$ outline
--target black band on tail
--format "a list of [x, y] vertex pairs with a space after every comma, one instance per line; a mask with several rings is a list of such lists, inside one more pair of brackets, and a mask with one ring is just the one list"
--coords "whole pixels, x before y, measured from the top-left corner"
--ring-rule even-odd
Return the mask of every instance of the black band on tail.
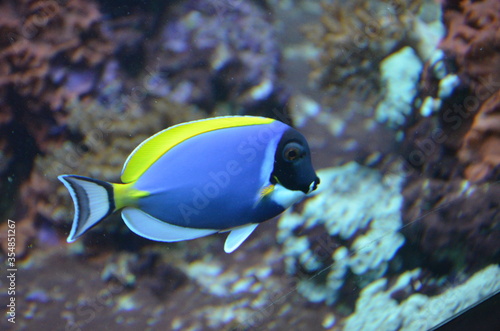
[[67, 241], [72, 242], [82, 235], [91, 228], [113, 212], [115, 208], [113, 185], [107, 182], [86, 177], [73, 175], [62, 175], [58, 177], [66, 187], [70, 193], [74, 203], [75, 209], [75, 214], [71, 231], [68, 237]]

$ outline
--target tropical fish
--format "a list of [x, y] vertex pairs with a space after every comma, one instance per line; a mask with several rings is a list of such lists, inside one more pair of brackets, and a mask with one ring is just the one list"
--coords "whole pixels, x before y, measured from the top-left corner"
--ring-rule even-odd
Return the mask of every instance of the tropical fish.
[[259, 224], [277, 215], [315, 189], [320, 181], [312, 166], [311, 155], [306, 139], [295, 129], [279, 121], [269, 118], [249, 116], [226, 116], [184, 123], [170, 127], [150, 137], [137, 146], [126, 160], [121, 173], [121, 183], [112, 183], [76, 175], [62, 175], [58, 177], [68, 189], [74, 203], [75, 215], [67, 241], [72, 242], [109, 215], [118, 210], [129, 229], [141, 236], [155, 241], [172, 242], [194, 239], [219, 232], [231, 231], [225, 242], [224, 249], [227, 253], [234, 251], [252, 232]]

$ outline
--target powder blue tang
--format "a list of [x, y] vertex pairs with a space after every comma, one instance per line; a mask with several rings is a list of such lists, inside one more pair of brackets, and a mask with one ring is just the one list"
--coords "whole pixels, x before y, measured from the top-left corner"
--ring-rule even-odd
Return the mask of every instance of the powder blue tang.
[[125, 163], [122, 173], [122, 184], [112, 183], [76, 175], [62, 175], [58, 177], [69, 190], [75, 204], [75, 218], [67, 242], [73, 241], [116, 210], [121, 210], [123, 219], [129, 228], [139, 235], [152, 240], [170, 242], [193, 239], [214, 233], [230, 231], [224, 247], [226, 252], [232, 252], [250, 235], [257, 225], [277, 215], [315, 189], [320, 182], [312, 166], [309, 148], [305, 139], [298, 131], [283, 123], [269, 118], [248, 116], [229, 116], [185, 123], [166, 129], [147, 139], [134, 150]]

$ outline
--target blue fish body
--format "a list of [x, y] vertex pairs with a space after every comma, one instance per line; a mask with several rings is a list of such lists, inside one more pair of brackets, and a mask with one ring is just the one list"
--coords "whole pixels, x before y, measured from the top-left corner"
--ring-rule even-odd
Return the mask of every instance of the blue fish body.
[[[230, 128], [214, 131], [192, 138], [173, 148], [148, 169], [138, 181], [135, 187], [140, 190], [150, 192], [150, 195], [139, 200], [139, 208], [157, 218], [169, 223], [181, 226], [215, 229], [228, 229], [253, 222], [260, 223], [281, 213], [285, 209], [269, 199], [261, 199], [259, 195], [262, 188], [271, 184], [269, 176], [272, 170], [273, 163], [264, 161], [274, 156], [279, 136], [279, 132], [266, 145], [261, 144], [256, 147], [249, 145], [249, 137], [255, 137], [262, 128], [257, 126], [249, 126], [241, 128]], [[265, 205], [255, 208], [258, 203]], [[269, 155], [266, 159], [266, 151]]]
[[67, 241], [71, 242], [114, 211], [121, 209], [124, 221], [131, 230], [142, 236], [153, 240], [169, 242], [192, 239], [218, 232], [231, 231], [225, 243], [225, 252], [232, 252], [250, 235], [257, 225], [281, 213], [292, 204], [316, 188], [319, 181], [311, 165], [310, 152], [304, 137], [294, 129], [278, 121], [261, 117], [236, 116], [216, 118], [186, 123], [165, 130], [150, 138], [137, 147], [127, 160], [122, 171], [122, 184], [113, 184], [81, 176], [63, 175], [59, 177], [69, 190], [75, 205], [75, 219]]

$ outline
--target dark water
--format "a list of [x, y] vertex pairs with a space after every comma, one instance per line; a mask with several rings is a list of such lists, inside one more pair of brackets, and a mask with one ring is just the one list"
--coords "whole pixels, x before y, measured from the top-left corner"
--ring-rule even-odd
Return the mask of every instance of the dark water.
[[[496, 329], [498, 301], [493, 300], [468, 314], [461, 314], [500, 291], [500, 123], [500, 54], [497, 49], [500, 6], [497, 0], [466, 2], [421, 0], [417, 1], [208, 0], [160, 1], [7, 0], [0, 3], [0, 231], [2, 270], [0, 300], [6, 308], [1, 330], [115, 330], [429, 330], [458, 315], [451, 329]], [[74, 242], [66, 243], [75, 210], [69, 193], [56, 176], [72, 173], [118, 184], [125, 159], [144, 140], [159, 131], [179, 123], [225, 115], [253, 115], [273, 118], [295, 127], [308, 140], [313, 166], [321, 180], [318, 188], [277, 217], [263, 223], [231, 254], [224, 253], [225, 233], [179, 242], [155, 242], [134, 234], [123, 222], [118, 211], [112, 214]], [[227, 182], [245, 191], [262, 178], [271, 180], [265, 191], [275, 197], [288, 180], [279, 180], [268, 174], [275, 163], [271, 162], [257, 176]], [[225, 184], [203, 193], [207, 204], [221, 197]], [[257, 136], [255, 149], [270, 145], [271, 138]], [[301, 175], [288, 170], [281, 174], [292, 181]], [[204, 208], [195, 206], [190, 212], [203, 213]], [[192, 162], [203, 164], [204, 160], [193, 156]]]

